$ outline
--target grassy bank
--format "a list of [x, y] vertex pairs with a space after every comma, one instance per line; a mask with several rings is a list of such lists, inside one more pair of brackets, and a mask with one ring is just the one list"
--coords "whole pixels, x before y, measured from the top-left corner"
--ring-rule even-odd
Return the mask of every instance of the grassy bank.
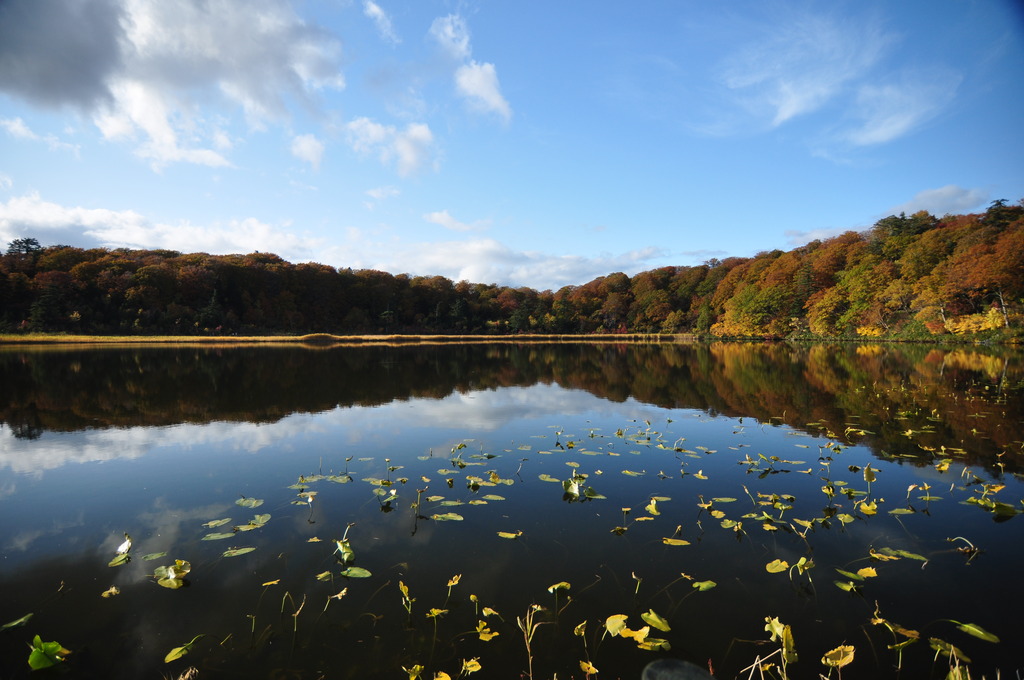
[[310, 346], [363, 345], [425, 345], [471, 343], [621, 343], [672, 343], [697, 341], [697, 336], [684, 334], [667, 335], [651, 334], [605, 334], [583, 335], [545, 334], [504, 335], [336, 335], [320, 333], [297, 336], [107, 336], [51, 334], [39, 333], [35, 334], [0, 334], [0, 345], [221, 345], [305, 345]]

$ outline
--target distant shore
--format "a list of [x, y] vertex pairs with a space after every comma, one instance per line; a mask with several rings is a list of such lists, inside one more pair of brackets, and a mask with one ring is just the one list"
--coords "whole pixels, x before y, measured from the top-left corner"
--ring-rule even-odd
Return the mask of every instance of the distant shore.
[[382, 344], [389, 345], [426, 345], [472, 343], [644, 343], [656, 344], [667, 343], [690, 343], [698, 341], [698, 336], [690, 334], [602, 334], [582, 335], [560, 334], [474, 335], [430, 335], [408, 334], [372, 335], [338, 335], [319, 333], [294, 336], [275, 335], [261, 336], [111, 336], [41, 334], [0, 334], [0, 345], [258, 345], [296, 345], [319, 346]]

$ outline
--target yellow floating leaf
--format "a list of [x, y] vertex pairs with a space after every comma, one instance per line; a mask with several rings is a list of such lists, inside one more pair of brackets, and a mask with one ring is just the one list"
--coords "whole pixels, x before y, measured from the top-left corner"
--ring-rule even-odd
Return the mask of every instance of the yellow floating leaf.
[[650, 608], [649, 612], [641, 614], [642, 619], [651, 626], [665, 632], [669, 632], [671, 629], [667, 621], [651, 609]]
[[276, 585], [280, 583], [280, 579], [276, 579], [276, 580], [265, 582], [261, 585], [265, 587], [267, 586]]
[[877, 571], [872, 567], [866, 567], [859, 569], [856, 573], [863, 578], [877, 577]]
[[613, 636], [620, 635], [621, 631], [626, 629], [626, 625], [625, 622], [628, 617], [622, 613], [618, 615], [613, 615], [607, 618], [605, 626], [608, 633]]
[[845, 666], [852, 662], [854, 658], [855, 648], [851, 645], [844, 645], [827, 652], [822, 658], [822, 663], [827, 666], [840, 668]]
[[596, 674], [599, 672], [597, 668], [593, 666], [590, 662], [581, 660], [580, 663], [580, 667], [583, 672], [589, 675], [592, 674]]
[[776, 559], [767, 564], [765, 568], [770, 573], [778, 573], [788, 570], [790, 565], [785, 560]]
[[677, 546], [681, 546], [690, 545], [690, 542], [682, 539], [678, 539], [669, 537], [664, 537], [662, 540], [664, 544], [668, 545]]
[[489, 641], [500, 634], [491, 630], [485, 621], [480, 620], [476, 629], [480, 640], [485, 641]]
[[638, 643], [642, 643], [647, 637], [650, 631], [650, 626], [644, 626], [643, 628], [636, 630], [629, 629], [628, 627], [624, 627], [618, 634], [622, 637], [635, 639]]

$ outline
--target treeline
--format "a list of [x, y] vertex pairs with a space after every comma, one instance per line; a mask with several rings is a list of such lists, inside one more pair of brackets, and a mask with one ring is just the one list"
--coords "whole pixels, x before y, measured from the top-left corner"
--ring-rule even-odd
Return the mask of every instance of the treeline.
[[0, 258], [0, 331], [105, 334], [247, 334], [328, 332], [336, 334], [681, 333], [734, 337], [876, 336], [911, 338], [951, 333], [1020, 334], [1024, 293], [1024, 200], [1013, 206], [999, 199], [983, 213], [935, 217], [925, 212], [884, 218], [866, 232], [849, 232], [788, 251], [763, 252], [753, 257], [709, 261], [694, 267], [665, 267], [629, 276], [616, 272], [581, 285], [546, 291], [369, 270], [336, 269], [322, 264], [292, 264], [268, 253], [220, 256], [162, 250], [84, 249], [61, 245], [43, 247], [34, 238], [15, 239]]

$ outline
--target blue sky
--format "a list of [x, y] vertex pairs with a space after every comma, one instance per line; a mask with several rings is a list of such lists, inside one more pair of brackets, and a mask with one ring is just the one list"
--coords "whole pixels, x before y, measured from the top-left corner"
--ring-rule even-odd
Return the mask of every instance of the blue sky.
[[226, 253], [273, 252], [288, 260], [553, 290], [600, 276], [794, 247], [850, 229], [863, 230], [885, 215], [926, 209], [937, 215], [983, 210], [992, 200], [1024, 198], [1024, 9], [1015, 0], [964, 0], [817, 2], [654, 0], [642, 2], [498, 0], [6, 0], [0, 3], [0, 243], [31, 236], [43, 243]]

